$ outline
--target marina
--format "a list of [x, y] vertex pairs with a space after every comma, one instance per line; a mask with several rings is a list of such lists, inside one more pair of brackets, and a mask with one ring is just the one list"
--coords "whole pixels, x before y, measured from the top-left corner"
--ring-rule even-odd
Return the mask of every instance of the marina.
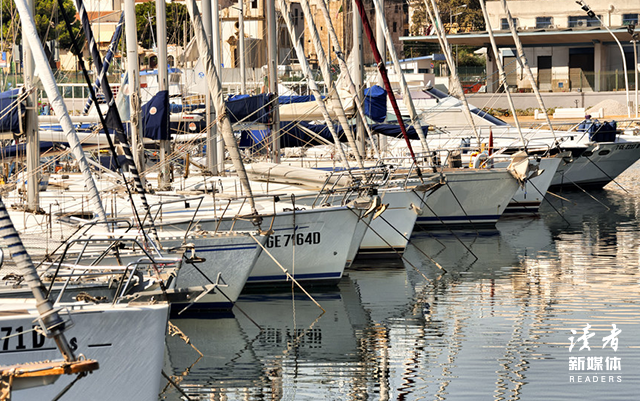
[[[57, 1], [49, 11], [32, 0], [14, 0], [0, 11], [0, 340], [0, 400], [390, 400], [541, 400], [634, 400], [640, 383], [638, 302], [640, 239], [640, 137], [637, 46], [640, 10], [629, 4], [606, 5], [600, 0], [559, 5], [540, 0], [555, 16], [542, 16], [531, 1], [444, 1], [354, 0], [348, 2], [305, 0], [141, 2]], [[508, 108], [502, 110], [480, 93], [505, 98]], [[631, 100], [630, 75], [634, 75], [635, 100]]]
[[[200, 356], [178, 339], [168, 337], [165, 366], [193, 399], [449, 399], [553, 399], [626, 400], [634, 398], [640, 379], [634, 367], [639, 362], [638, 341], [638, 253], [640, 249], [637, 193], [640, 189], [635, 178], [640, 169], [637, 164], [618, 180], [630, 193], [611, 186], [588, 195], [578, 192], [561, 193], [563, 200], [548, 197], [541, 207], [540, 217], [501, 219], [494, 230], [456, 231], [457, 236], [475, 253], [477, 262], [448, 231], [432, 234], [416, 230], [404, 255], [407, 261], [359, 263], [347, 271], [336, 290], [310, 293], [326, 310], [325, 314], [299, 292], [240, 296], [237, 306], [255, 319], [262, 331], [236, 310], [234, 318], [174, 320], [204, 356]], [[621, 358], [620, 370], [609, 370], [604, 362], [601, 370], [571, 370], [570, 357]], [[592, 351], [569, 349], [573, 329], [580, 334], [587, 323], [595, 336], [589, 341]], [[612, 324], [621, 329], [617, 351], [603, 345], [602, 338], [611, 334]], [[168, 400], [179, 399], [179, 393], [167, 388], [161, 397]], [[422, 252], [434, 257], [447, 271], [444, 275]], [[561, 218], [547, 200], [562, 214]]]

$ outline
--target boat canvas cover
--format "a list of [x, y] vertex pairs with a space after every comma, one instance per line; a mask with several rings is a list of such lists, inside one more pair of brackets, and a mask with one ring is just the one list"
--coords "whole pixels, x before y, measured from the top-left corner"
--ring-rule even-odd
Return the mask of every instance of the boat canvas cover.
[[169, 92], [166, 90], [160, 91], [148, 102], [142, 107], [143, 122], [144, 130], [144, 137], [156, 140], [169, 140]]
[[[313, 124], [302, 121], [298, 122], [281, 122], [281, 132], [280, 145], [282, 148], [324, 145], [328, 142], [334, 141], [326, 124]], [[251, 131], [242, 131], [240, 145], [240, 147], [246, 148], [257, 146], [265, 146], [270, 138], [270, 130], [253, 130]], [[401, 137], [402, 133], [399, 125], [393, 124], [374, 124], [370, 126], [373, 133], [379, 134], [392, 137]], [[342, 126], [338, 124], [334, 124], [334, 128], [339, 137], [341, 142], [347, 142]], [[407, 133], [410, 139], [418, 139], [417, 132], [413, 126], [407, 126]], [[428, 126], [422, 126], [423, 132], [428, 132]], [[323, 137], [326, 141], [321, 141], [316, 137]], [[356, 133], [356, 127], [352, 125], [352, 130]]]
[[377, 85], [364, 89], [364, 109], [365, 115], [374, 121], [380, 123], [384, 121], [387, 116], [387, 93], [383, 88]]
[[225, 103], [230, 121], [232, 123], [242, 122], [249, 123], [268, 123], [269, 119], [269, 109], [268, 107], [270, 95], [266, 94], [252, 95], [234, 95], [229, 97]]
[[[242, 122], [263, 123], [268, 123], [269, 119], [269, 101], [270, 97], [267, 93], [258, 95], [234, 95], [229, 97], [225, 103], [232, 123]], [[281, 119], [285, 120], [292, 117], [299, 117], [307, 120], [312, 120], [319, 119], [315, 110], [317, 107], [313, 95], [303, 95], [299, 96], [281, 96], [278, 98], [280, 109]], [[378, 86], [374, 86], [364, 90], [365, 95], [364, 104], [365, 115], [375, 122], [382, 122], [385, 120], [387, 111], [387, 94], [385, 90]], [[291, 105], [298, 105], [292, 108]], [[287, 106], [286, 110], [283, 106]]]
[[[325, 124], [312, 124], [304, 121], [292, 122], [283, 122], [280, 123], [280, 144], [281, 148], [309, 146], [324, 145], [328, 142], [333, 143], [333, 139], [329, 130]], [[250, 131], [242, 131], [240, 145], [240, 147], [247, 148], [257, 146], [266, 146], [270, 139], [270, 130], [252, 130]], [[343, 134], [342, 126], [334, 124], [334, 129], [340, 138], [341, 142], [346, 142], [346, 138]], [[308, 132], [312, 132], [317, 136], [324, 138], [324, 142], [318, 139], [313, 135]]]
[[18, 108], [17, 103], [21, 89], [17, 88], [4, 92], [0, 93], [0, 132], [7, 132], [20, 133], [20, 118], [25, 109], [25, 105], [21, 102]]
[[[372, 132], [383, 135], [397, 138], [402, 136], [402, 132], [399, 125], [393, 124], [375, 124], [371, 126]], [[415, 140], [419, 139], [416, 129], [412, 126], [407, 126], [407, 132], [409, 139]], [[428, 132], [428, 126], [422, 126], [423, 132]]]
[[[10, 159], [26, 155], [26, 143], [20, 143], [22, 144], [6, 146], [1, 148], [1, 154], [3, 158]], [[56, 143], [48, 141], [39, 141], [40, 154], [44, 154], [53, 150], [61, 150], [69, 146], [67, 143]]]

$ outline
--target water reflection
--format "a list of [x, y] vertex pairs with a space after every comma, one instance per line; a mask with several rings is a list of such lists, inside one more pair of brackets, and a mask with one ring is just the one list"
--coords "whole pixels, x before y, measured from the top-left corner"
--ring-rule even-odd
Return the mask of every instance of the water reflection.
[[[262, 331], [239, 312], [231, 319], [174, 321], [205, 355], [198, 361], [198, 354], [176, 338], [168, 338], [166, 371], [174, 375], [191, 397], [203, 399], [346, 399], [350, 400], [425, 399], [510, 399], [537, 400], [592, 399], [625, 400], [634, 398], [640, 381], [635, 368], [640, 362], [639, 296], [639, 202], [633, 180], [625, 176], [621, 182], [634, 196], [616, 188], [591, 193], [597, 200], [579, 191], [548, 198], [552, 204], [543, 206], [540, 218], [502, 220], [495, 231], [420, 233], [413, 237], [401, 266], [393, 267], [372, 262], [349, 272], [336, 291], [311, 293], [326, 310], [325, 314], [305, 296], [290, 293], [242, 297], [239, 306], [262, 327]], [[570, 356], [620, 357], [622, 382], [570, 383], [570, 375], [588, 376], [594, 372], [569, 372]], [[571, 328], [580, 333], [588, 322], [593, 334], [591, 351], [568, 351]], [[618, 351], [602, 347], [602, 338], [610, 333], [613, 323], [621, 330]], [[179, 399], [178, 392], [170, 388], [162, 395], [166, 399]]]

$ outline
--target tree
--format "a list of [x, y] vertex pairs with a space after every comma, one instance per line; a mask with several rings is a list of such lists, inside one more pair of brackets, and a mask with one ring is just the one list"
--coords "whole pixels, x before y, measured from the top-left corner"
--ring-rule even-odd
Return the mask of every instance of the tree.
[[[36, 3], [36, 9], [34, 14], [37, 31], [40, 39], [43, 43], [50, 40], [59, 40], [60, 48], [66, 50], [70, 48], [72, 43], [63, 19], [59, 14], [58, 5], [57, 0], [38, 0]], [[3, 38], [5, 42], [11, 42], [20, 43], [22, 40], [19, 16], [12, 0], [2, 0], [2, 20]], [[76, 10], [72, 0], [63, 0], [62, 4], [68, 16], [73, 20], [76, 13]], [[74, 37], [78, 38], [81, 34], [79, 21], [75, 21], [72, 26], [72, 30]]]
[[[155, 2], [146, 2], [148, 3], [137, 4], [135, 8], [136, 12], [136, 24], [138, 39], [142, 46], [148, 49], [153, 47], [153, 37], [157, 42], [156, 34], [157, 30], [156, 25], [156, 6]], [[167, 26], [167, 43], [172, 44], [178, 44], [178, 39], [182, 37], [183, 28], [189, 19], [187, 7], [183, 4], [174, 3], [166, 4]]]

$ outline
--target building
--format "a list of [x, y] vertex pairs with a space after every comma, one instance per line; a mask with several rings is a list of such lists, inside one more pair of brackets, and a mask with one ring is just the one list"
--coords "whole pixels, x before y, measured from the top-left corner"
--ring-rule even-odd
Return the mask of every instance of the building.
[[[599, 0], [588, 1], [593, 13], [588, 13], [573, 1], [561, 2], [550, 0], [511, 0], [508, 4], [527, 58], [540, 90], [544, 92], [566, 92], [613, 91], [625, 89], [625, 70], [632, 85], [634, 81], [634, 46], [633, 39], [627, 28], [637, 24], [640, 11], [640, 2], [627, 0], [619, 1], [613, 6], [609, 1]], [[501, 60], [504, 65], [510, 90], [518, 92], [530, 92], [532, 87], [516, 61], [516, 51], [501, 0], [486, 1], [490, 23], [493, 29]], [[447, 35], [450, 44], [491, 48], [487, 32], [472, 32]], [[492, 51], [488, 51], [486, 59], [487, 91], [492, 92], [498, 89], [497, 68]], [[437, 43], [436, 36], [401, 37], [402, 40], [415, 40]], [[614, 37], [621, 42], [622, 51]], [[610, 28], [610, 34], [605, 27]]]

